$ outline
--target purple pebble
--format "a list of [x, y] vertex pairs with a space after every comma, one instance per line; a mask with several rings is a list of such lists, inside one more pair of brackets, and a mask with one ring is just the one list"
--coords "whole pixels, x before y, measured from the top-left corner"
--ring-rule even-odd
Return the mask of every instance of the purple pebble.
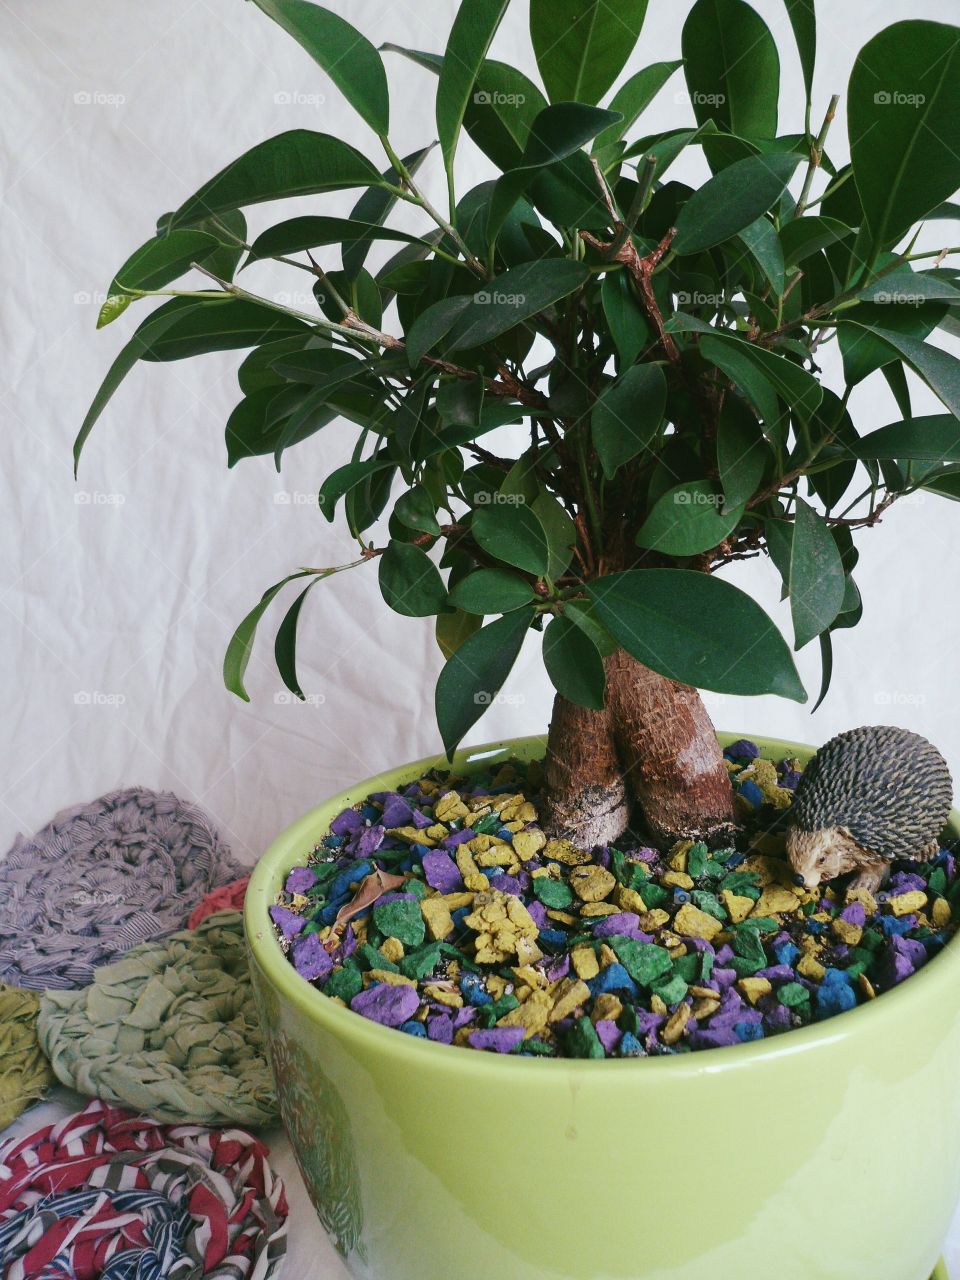
[[285, 892], [292, 894], [304, 894], [316, 883], [316, 873], [309, 867], [302, 866], [291, 869], [285, 884]]
[[470, 1046], [475, 1049], [482, 1050], [488, 1050], [498, 1053], [508, 1053], [517, 1047], [524, 1037], [524, 1028], [519, 1027], [496, 1027], [472, 1032], [469, 1037]]
[[841, 913], [841, 919], [852, 925], [861, 927], [865, 925], [866, 921], [866, 914], [864, 906], [858, 902], [854, 902], [847, 906]]
[[609, 1055], [615, 1051], [623, 1035], [613, 1019], [604, 1019], [598, 1021], [595, 1026], [596, 1033], [605, 1051]]
[[476, 832], [469, 828], [464, 828], [458, 831], [452, 832], [441, 841], [442, 848], [454, 848], [476, 837]]
[[405, 826], [411, 823], [413, 816], [413, 810], [409, 803], [396, 793], [389, 793], [384, 798], [384, 805], [382, 817], [382, 823], [387, 828], [393, 828]]
[[515, 876], [504, 874], [490, 878], [490, 886], [492, 889], [518, 897], [521, 897], [521, 889], [519, 881]]
[[377, 824], [364, 829], [356, 842], [355, 851], [359, 858], [367, 858], [379, 849], [384, 840], [385, 832], [383, 825]]
[[468, 1025], [475, 1020], [477, 1013], [476, 1008], [470, 1006], [466, 1006], [456, 1011], [453, 1021], [454, 1029], [459, 1030], [463, 1027]]
[[547, 909], [544, 904], [538, 901], [527, 902], [527, 909], [529, 914], [539, 930], [548, 927], [548, 922]]
[[389, 1027], [398, 1027], [404, 1022], [413, 1017], [419, 1007], [420, 1001], [416, 989], [407, 985], [395, 985], [380, 983], [357, 994], [352, 1000], [350, 1006], [352, 1010], [373, 1021]]
[[350, 808], [341, 812], [331, 823], [331, 833], [336, 836], [343, 837], [357, 832], [365, 825], [362, 816], [354, 809]]
[[286, 939], [290, 940], [300, 933], [306, 923], [305, 918], [283, 906], [272, 906], [268, 911], [275, 925], [279, 928]]
[[434, 824], [434, 820], [426, 815], [419, 809], [413, 810], [413, 825], [418, 829], [423, 829]]
[[463, 890], [464, 884], [458, 868], [448, 854], [440, 851], [431, 851], [423, 855], [422, 863], [426, 882], [432, 888], [443, 894], [459, 892]]
[[294, 967], [301, 976], [309, 982], [326, 976], [333, 970], [333, 960], [321, 943], [317, 934], [313, 933], [297, 940], [293, 947], [293, 959]]
[[426, 1025], [428, 1039], [438, 1043], [447, 1044], [452, 1044], [454, 1035], [454, 1023], [452, 1018], [445, 1014], [438, 1014], [428, 1018]]
[[624, 912], [602, 918], [594, 927], [593, 932], [594, 938], [603, 938], [620, 935], [635, 939], [639, 931], [639, 916], [631, 912]]

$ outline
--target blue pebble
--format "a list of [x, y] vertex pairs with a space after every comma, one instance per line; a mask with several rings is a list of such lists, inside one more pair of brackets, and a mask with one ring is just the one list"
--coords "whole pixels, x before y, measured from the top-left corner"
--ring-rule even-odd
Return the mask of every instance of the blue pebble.
[[777, 959], [778, 964], [783, 964], [793, 966], [800, 956], [800, 950], [796, 945], [791, 942], [784, 942], [774, 947], [774, 953]]
[[510, 829], [504, 826], [500, 828], [497, 834], [499, 838], [511, 843], [512, 843], [513, 833]]
[[905, 936], [913, 927], [914, 921], [908, 916], [899, 918], [892, 916], [879, 917], [878, 923], [881, 929], [888, 938], [892, 936]]
[[819, 936], [824, 932], [825, 926], [824, 922], [807, 918], [805, 925], [807, 932], [814, 936]]
[[552, 946], [563, 946], [567, 939], [567, 935], [563, 930], [542, 928], [539, 932], [537, 941], [543, 941]]
[[333, 924], [340, 909], [350, 901], [351, 895], [348, 891], [333, 899], [326, 904], [319, 913], [319, 920], [326, 925]]
[[326, 837], [323, 843], [326, 848], [336, 849], [342, 846], [344, 837], [330, 834]]
[[727, 859], [724, 864], [725, 870], [728, 872], [735, 869], [745, 861], [746, 857], [744, 853], [737, 852]]
[[758, 785], [751, 779], [746, 779], [739, 787], [739, 793], [756, 809], [761, 808], [764, 802], [763, 794]]
[[633, 1033], [628, 1031], [622, 1037], [619, 1046], [619, 1057], [633, 1057], [644, 1056], [644, 1050], [640, 1041]]
[[415, 1020], [411, 1020], [401, 1024], [400, 1030], [417, 1038], [427, 1038], [427, 1031], [424, 1024]]
[[831, 967], [826, 969], [821, 984], [823, 986], [843, 986], [852, 987], [852, 977], [847, 971]]
[[464, 921], [466, 917], [470, 912], [469, 908], [459, 908], [451, 913], [453, 922], [456, 930], [461, 930], [464, 926]]
[[856, 994], [850, 986], [840, 982], [822, 983], [816, 995], [817, 1010], [816, 1015], [818, 1019], [824, 1019], [851, 1009], [855, 1007], [857, 1003]]
[[411, 846], [413, 851], [417, 856], [419, 861], [422, 863], [423, 856], [431, 852], [430, 847], [422, 844], [415, 843]]
[[366, 804], [361, 807], [360, 813], [364, 820], [369, 823], [373, 823], [378, 821], [382, 815], [380, 810], [372, 805]]
[[587, 984], [594, 996], [602, 994], [625, 992], [634, 997], [638, 996], [638, 987], [622, 964], [614, 963], [602, 970], [595, 978], [589, 980]]
[[740, 1040], [744, 1042], [755, 1041], [764, 1038], [764, 1029], [762, 1025], [758, 1023], [741, 1022], [734, 1025], [734, 1032]]
[[486, 989], [483, 979], [480, 975], [470, 972], [465, 972], [460, 978], [460, 988], [465, 1000], [472, 1006], [481, 1006], [493, 1003], [492, 997]]
[[343, 897], [350, 893], [350, 885], [361, 880], [371, 873], [374, 867], [370, 860], [366, 859], [351, 864], [342, 870], [334, 879], [329, 888], [328, 895], [331, 900]]

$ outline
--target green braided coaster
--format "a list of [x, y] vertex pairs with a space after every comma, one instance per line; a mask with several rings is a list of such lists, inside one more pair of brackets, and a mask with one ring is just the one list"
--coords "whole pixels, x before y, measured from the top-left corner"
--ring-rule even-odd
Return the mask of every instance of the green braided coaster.
[[0, 985], [0, 1130], [6, 1128], [28, 1107], [40, 1100], [55, 1078], [38, 1039], [37, 1021], [39, 1009], [39, 996], [32, 992]]
[[277, 1105], [253, 1000], [240, 913], [228, 910], [209, 916], [199, 927], [132, 948], [122, 959], [97, 969], [93, 984], [76, 991], [46, 991], [40, 999], [39, 1038], [60, 1081], [77, 1090], [164, 1121], [261, 1126], [277, 1119]]

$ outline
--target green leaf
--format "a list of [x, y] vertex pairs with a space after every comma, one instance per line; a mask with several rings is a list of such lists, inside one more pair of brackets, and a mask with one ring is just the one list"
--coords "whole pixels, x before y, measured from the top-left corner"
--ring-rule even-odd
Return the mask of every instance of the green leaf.
[[895, 244], [917, 222], [954, 194], [960, 184], [960, 29], [931, 21], [909, 20], [889, 26], [866, 44], [859, 55], [850, 80], [848, 100], [850, 150], [856, 182], [872, 238], [873, 253]]
[[568, 601], [563, 606], [564, 616], [568, 618], [586, 634], [603, 658], [610, 656], [618, 647], [617, 643], [597, 618], [593, 604], [589, 601]]
[[406, 346], [410, 367], [414, 368], [450, 331], [474, 301], [471, 295], [465, 294], [443, 298], [427, 307], [417, 318], [407, 333]]
[[788, 647], [771, 620], [750, 597], [720, 578], [692, 571], [673, 569], [628, 570], [586, 584], [599, 619], [624, 649], [655, 672], [688, 685], [723, 693], [748, 695], [773, 693], [801, 702], [807, 700]]
[[464, 115], [464, 126], [474, 142], [502, 172], [519, 166], [535, 120], [548, 104], [538, 87], [518, 70], [502, 62], [487, 60], [482, 65]]
[[300, 129], [289, 131], [256, 145], [221, 171], [172, 214], [171, 229], [192, 225], [215, 213], [232, 210], [263, 202], [360, 186], [383, 187], [386, 183], [374, 166], [359, 152], [335, 136]]
[[288, 220], [262, 233], [252, 245], [245, 266], [257, 261], [332, 244], [348, 245], [361, 241], [369, 243], [375, 240], [397, 241], [412, 244], [424, 244], [418, 237], [376, 224], [364, 223], [336, 217], [318, 216], [304, 216]]
[[799, 162], [799, 156], [793, 153], [749, 156], [723, 169], [692, 195], [683, 206], [676, 223], [677, 234], [672, 247], [679, 254], [697, 253], [721, 243], [748, 228], [780, 199]]
[[[946, 305], [941, 303], [928, 303], [912, 307], [861, 302], [853, 311], [842, 313], [837, 329], [838, 343], [842, 357], [845, 381], [853, 387], [878, 369], [897, 362], [896, 352], [871, 331], [875, 328], [882, 328], [921, 341], [930, 335], [944, 320]], [[848, 323], [847, 315], [852, 321], [855, 315], [855, 323]]]
[[725, 132], [749, 139], [775, 138], [777, 130], [780, 66], [776, 44], [764, 21], [744, 0], [697, 0], [685, 22], [682, 34], [682, 48], [685, 74], [695, 117], [700, 125], [711, 119]]
[[130, 371], [166, 332], [185, 318], [187, 314], [201, 309], [204, 304], [190, 299], [173, 299], [152, 313], [143, 321], [112, 364], [85, 416], [73, 446], [74, 472], [76, 476], [81, 454], [86, 441], [96, 422], [117, 389]]
[[764, 439], [759, 423], [743, 402], [736, 397], [727, 395], [724, 400], [717, 433], [717, 457], [723, 500], [721, 511], [725, 514], [743, 507], [756, 493], [771, 457], [769, 447]]
[[870, 326], [869, 332], [893, 349], [934, 392], [955, 416], [960, 417], [960, 360], [946, 351], [924, 342], [890, 330]]
[[447, 593], [439, 570], [423, 549], [416, 544], [391, 540], [379, 561], [379, 582], [381, 593], [388, 606], [401, 615], [411, 617], [433, 616], [439, 613], [446, 604]]
[[335, 517], [335, 509], [340, 498], [357, 486], [378, 472], [397, 465], [391, 459], [381, 454], [369, 459], [348, 463], [338, 468], [323, 482], [318, 497], [318, 503], [321, 511], [331, 523]]
[[476, 570], [462, 579], [450, 590], [448, 603], [471, 614], [481, 615], [507, 613], [529, 603], [535, 596], [530, 584], [518, 575], [504, 569], [489, 568]]
[[620, 468], [650, 446], [656, 438], [663, 420], [667, 393], [666, 379], [661, 366], [653, 364], [638, 364], [632, 366], [615, 382], [606, 388], [594, 405], [591, 418], [591, 428], [594, 445], [607, 479], [612, 479]]
[[441, 672], [436, 689], [436, 715], [445, 749], [449, 759], [459, 742], [497, 696], [515, 662], [532, 619], [532, 610], [521, 609], [513, 611], [467, 637], [452, 654]]
[[485, 345], [581, 287], [590, 277], [590, 269], [585, 263], [564, 259], [543, 259], [512, 268], [492, 281], [476, 293], [447, 336], [445, 346], [448, 351], [473, 348]]
[[325, 388], [337, 385], [344, 377], [361, 377], [369, 368], [371, 364], [343, 350], [326, 347], [311, 347], [281, 353], [273, 359], [271, 367], [283, 378], [312, 386]]
[[310, 582], [299, 595], [284, 617], [276, 634], [274, 652], [276, 666], [283, 682], [289, 691], [301, 700], [306, 699], [297, 677], [296, 658], [296, 649], [300, 614], [304, 603], [312, 588], [322, 577], [317, 577]]
[[776, 296], [780, 297], [783, 293], [786, 285], [784, 256], [780, 238], [771, 221], [766, 216], [762, 216], [738, 233], [741, 241], [754, 258], [772, 287]]
[[[312, 435], [339, 415], [337, 409], [311, 400], [309, 392], [303, 387], [274, 385], [255, 391], [243, 399], [232, 411], [225, 427], [225, 437], [229, 468], [244, 458], [273, 454], [276, 458], [278, 449], [291, 447]], [[295, 414], [299, 419], [296, 431], [289, 430], [289, 423]]]
[[604, 315], [620, 360], [621, 370], [630, 367], [650, 343], [650, 331], [644, 310], [626, 272], [619, 271], [605, 274], [601, 286], [601, 302]]
[[817, 457], [817, 463], [831, 459], [832, 465], [826, 470], [808, 471], [809, 483], [828, 511], [838, 503], [852, 481], [858, 465], [854, 450], [859, 439], [849, 414], [840, 398], [826, 387], [823, 400], [815, 416], [811, 432], [811, 439], [819, 440], [829, 435], [834, 440], [822, 448]]
[[[162, 362], [183, 359], [212, 352], [248, 348], [301, 333], [308, 334], [312, 332], [311, 326], [283, 312], [252, 301], [233, 297], [225, 293], [224, 300], [206, 300], [178, 312], [175, 321], [153, 340], [141, 356], [142, 360]], [[189, 300], [174, 298], [172, 302], [177, 303]]]
[[564, 574], [569, 566], [574, 548], [577, 542], [577, 530], [573, 520], [560, 503], [553, 495], [545, 492], [539, 494], [532, 503], [532, 510], [543, 527], [546, 535], [548, 547], [548, 563], [546, 573], [549, 578], [554, 581]]
[[739, 387], [762, 419], [767, 438], [777, 445], [783, 444], [779, 425], [780, 413], [776, 398], [781, 396], [801, 419], [809, 420], [821, 402], [823, 391], [817, 379], [785, 357], [737, 338], [716, 335], [702, 338], [699, 351], [708, 362], [716, 365]]
[[482, 626], [482, 617], [460, 610], [438, 614], [435, 626], [435, 635], [437, 643], [445, 659], [450, 659], [461, 645]]
[[610, 110], [619, 113], [624, 119], [602, 131], [594, 140], [593, 152], [596, 154], [620, 141], [664, 85], [682, 65], [682, 61], [663, 61], [651, 65], [633, 75], [618, 89], [610, 103]]
[[540, 74], [551, 101], [577, 101], [596, 104], [612, 85], [629, 58], [638, 39], [646, 15], [648, 0], [619, 0], [614, 8], [603, 0], [530, 0], [530, 32]]
[[425, 488], [418, 485], [401, 495], [394, 506], [394, 513], [398, 521], [406, 528], [438, 537], [442, 531], [436, 517], [436, 508], [433, 500]]
[[[390, 165], [382, 175], [383, 182], [391, 186], [393, 190], [373, 187], [363, 193], [350, 213], [350, 221], [381, 227], [401, 196], [399, 192], [403, 182], [401, 175]], [[342, 262], [345, 276], [351, 280], [358, 275], [366, 260], [373, 239], [360, 239], [344, 245], [342, 252]], [[402, 165], [412, 177], [416, 174], [435, 144], [431, 144], [402, 158]], [[420, 240], [414, 247], [414, 251], [425, 255], [428, 251], [427, 240]], [[435, 234], [441, 236], [439, 227]]]
[[121, 267], [108, 288], [106, 301], [101, 309], [97, 327], [101, 328], [118, 316], [133, 299], [128, 290], [151, 290], [160, 289], [183, 274], [193, 262], [202, 260], [221, 245], [217, 238], [203, 231], [182, 229], [161, 238], [154, 238], [138, 248]]
[[809, 130], [809, 106], [812, 97], [817, 47], [817, 27], [814, 0], [785, 0], [786, 7], [799, 53], [805, 86], [808, 109], [808, 132]]
[[811, 714], [817, 711], [827, 695], [832, 680], [833, 668], [833, 648], [831, 635], [829, 629], [819, 635], [822, 674], [820, 690], [816, 701], [811, 710]]
[[244, 686], [243, 679], [250, 657], [257, 627], [268, 606], [284, 586], [293, 581], [314, 575], [311, 570], [302, 570], [284, 578], [266, 591], [259, 602], [241, 622], [230, 640], [223, 662], [223, 680], [227, 689], [248, 703], [250, 699]]
[[882, 427], [859, 440], [853, 448], [857, 457], [863, 460], [880, 460], [887, 459], [930, 463], [949, 462], [960, 462], [960, 422], [952, 414], [920, 417]]
[[305, 0], [254, 0], [258, 7], [294, 38], [327, 73], [365, 122], [381, 137], [389, 132], [389, 94], [386, 74], [380, 54], [369, 40], [337, 14]]
[[937, 271], [918, 273], [908, 270], [898, 270], [887, 273], [863, 289], [858, 295], [860, 301], [888, 305], [916, 306], [924, 302], [935, 301], [944, 301], [955, 305], [960, 304], [960, 291], [948, 277], [948, 273]]
[[594, 643], [582, 629], [565, 616], [555, 616], [548, 625], [543, 637], [543, 658], [545, 667], [553, 685], [562, 696], [574, 704], [596, 710], [603, 710], [605, 695], [605, 673], [602, 657]]
[[789, 580], [790, 603], [795, 635], [795, 647], [797, 651], [827, 629], [836, 618], [843, 604], [845, 589], [845, 573], [838, 548], [824, 519], [798, 496], [791, 549]]
[[451, 171], [461, 128], [480, 68], [508, 6], [510, 0], [461, 0], [449, 37], [440, 75], [436, 98], [436, 114], [438, 133], [447, 169]]
[[792, 267], [821, 250], [837, 243], [852, 234], [851, 229], [845, 224], [833, 218], [808, 215], [786, 223], [781, 230], [780, 235], [786, 267]]
[[437, 391], [436, 406], [441, 423], [445, 426], [454, 426], [478, 430], [484, 403], [484, 383], [481, 377], [470, 379], [455, 378], [452, 382], [441, 385]]
[[[549, 551], [545, 529], [529, 505], [522, 501], [510, 502], [496, 501], [474, 509], [471, 525], [471, 532], [478, 546], [490, 556], [540, 577], [546, 573], [549, 565]], [[497, 494], [494, 498], [521, 496]]]
[[703, 480], [677, 484], [660, 497], [636, 536], [637, 545], [668, 555], [690, 556], [717, 546], [735, 529], [743, 514], [743, 505], [724, 511], [724, 494], [718, 492], [711, 481]]

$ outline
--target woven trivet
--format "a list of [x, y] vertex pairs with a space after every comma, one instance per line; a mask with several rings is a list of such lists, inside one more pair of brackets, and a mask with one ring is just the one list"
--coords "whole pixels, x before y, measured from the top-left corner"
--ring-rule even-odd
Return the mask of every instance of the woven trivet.
[[0, 986], [0, 1130], [6, 1128], [24, 1110], [39, 1100], [56, 1079], [39, 1043], [37, 1023], [40, 1000], [35, 993], [14, 988]]
[[38, 1036], [59, 1080], [76, 1090], [166, 1121], [192, 1121], [205, 1124], [267, 1125], [277, 1118], [277, 1105], [254, 1004], [239, 912], [222, 912], [209, 917], [197, 929], [178, 932], [162, 940], [137, 946], [116, 962], [98, 969], [93, 984], [76, 992], [45, 992], [41, 998]]
[[95, 1100], [82, 1111], [24, 1137], [0, 1143], [0, 1252], [5, 1280], [27, 1280], [58, 1276], [89, 1280], [266, 1280], [277, 1273], [285, 1253], [287, 1205], [283, 1185], [267, 1163], [267, 1147], [242, 1130], [212, 1131], [196, 1125], [165, 1126]]
[[214, 889], [196, 906], [190, 915], [187, 924], [190, 929], [195, 928], [210, 915], [222, 910], [231, 910], [242, 911], [249, 875], [229, 884]]
[[172, 795], [133, 787], [63, 811], [31, 839], [20, 836], [0, 864], [0, 982], [37, 990], [78, 988], [92, 981], [94, 969], [137, 944], [183, 927], [192, 908], [213, 888], [236, 879], [242, 873], [204, 812]]

